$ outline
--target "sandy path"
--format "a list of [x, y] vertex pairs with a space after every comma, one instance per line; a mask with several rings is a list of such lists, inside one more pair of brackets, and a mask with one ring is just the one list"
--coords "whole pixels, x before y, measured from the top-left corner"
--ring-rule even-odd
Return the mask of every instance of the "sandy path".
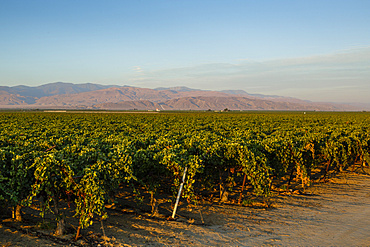
[[321, 194], [321, 198], [323, 206], [323, 210], [320, 215], [315, 218], [323, 223], [311, 229], [316, 232], [317, 240], [315, 243], [327, 245], [346, 246], [370, 246], [370, 182], [368, 178], [359, 180], [357, 184], [352, 184], [347, 186], [340, 183], [336, 184], [328, 185], [328, 190]]
[[[252, 216], [250, 221], [244, 222], [236, 216], [234, 222], [218, 227], [223, 229], [228, 238], [234, 239], [230, 241], [223, 237], [221, 241], [234, 246], [260, 246], [264, 245], [299, 246], [370, 246], [370, 180], [368, 177], [360, 176], [348, 180], [334, 180], [332, 184], [317, 185], [310, 189], [314, 196], [292, 195], [278, 198], [276, 202], [275, 209], [257, 212], [251, 211]], [[250, 231], [245, 231], [243, 227], [247, 226]], [[239, 230], [232, 230], [232, 225]], [[224, 228], [229, 226], [230, 230]]]
[[[277, 204], [277, 209], [266, 212], [266, 214], [261, 213], [256, 215], [263, 215], [271, 218], [272, 222], [265, 221], [262, 225], [267, 226], [271, 229], [271, 234], [264, 234], [254, 239], [245, 239], [242, 245], [262, 245], [319, 246], [370, 246], [370, 181], [369, 177], [359, 176], [354, 178], [353, 176], [348, 180], [334, 180], [332, 184], [321, 185], [317, 185], [310, 189], [316, 196], [293, 196], [289, 198], [280, 199]], [[263, 232], [263, 227], [258, 230]], [[286, 202], [286, 206], [282, 205]]]

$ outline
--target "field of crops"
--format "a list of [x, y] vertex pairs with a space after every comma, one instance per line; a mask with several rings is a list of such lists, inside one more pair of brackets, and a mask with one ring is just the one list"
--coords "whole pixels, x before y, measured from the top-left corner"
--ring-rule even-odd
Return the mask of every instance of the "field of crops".
[[359, 113], [277, 112], [219, 113], [167, 113], [149, 114], [89, 113], [58, 113], [2, 112], [0, 118], [0, 207], [12, 207], [14, 220], [21, 220], [21, 209], [37, 203], [41, 214], [52, 212], [57, 223], [56, 234], [63, 234], [65, 223], [64, 211], [60, 205], [66, 203], [75, 207], [75, 217], [79, 218], [78, 232], [92, 224], [94, 218], [103, 219], [110, 216], [105, 213], [105, 205], [115, 200], [116, 195], [122, 187], [130, 188], [134, 200], [140, 203], [144, 194], [150, 195], [153, 214], [156, 209], [156, 197], [166, 195], [168, 200], [175, 201], [184, 170], [187, 169], [182, 198], [190, 203], [195, 203], [208, 192], [218, 190], [219, 200], [227, 200], [227, 193], [241, 187], [240, 198], [244, 198], [243, 191], [244, 186], [251, 186], [257, 196], [270, 196], [272, 185], [287, 189], [293, 185], [298, 185], [302, 188], [310, 186], [314, 175], [326, 180], [329, 171], [338, 171], [360, 169], [370, 164], [370, 113]]

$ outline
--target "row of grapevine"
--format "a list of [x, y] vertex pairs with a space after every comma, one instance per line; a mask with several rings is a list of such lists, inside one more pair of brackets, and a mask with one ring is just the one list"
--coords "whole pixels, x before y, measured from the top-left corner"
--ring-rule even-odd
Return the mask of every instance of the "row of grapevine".
[[27, 207], [33, 204], [35, 200], [42, 201], [42, 213], [49, 211], [55, 214], [58, 223], [57, 234], [63, 234], [65, 223], [65, 216], [60, 207], [61, 201], [74, 205], [79, 222], [78, 231], [92, 224], [94, 217], [106, 217], [105, 206], [108, 201], [113, 200], [118, 189], [122, 185], [131, 186], [136, 193], [150, 193], [152, 200], [153, 211], [158, 193], [166, 193], [175, 196], [184, 168], [188, 169], [183, 195], [190, 202], [195, 200], [199, 195], [199, 191], [212, 191], [217, 187], [221, 197], [230, 189], [234, 187], [241, 176], [245, 176], [257, 195], [269, 196], [272, 182], [286, 178], [289, 185], [295, 181], [304, 187], [310, 185], [312, 178], [312, 170], [318, 168], [322, 170], [324, 179], [330, 169], [345, 170], [355, 165], [366, 166], [370, 163], [369, 153], [370, 147], [370, 115], [366, 113], [286, 113], [258, 112], [254, 113], [228, 113], [224, 114], [202, 113], [122, 114], [35, 113], [0, 113], [0, 203], [14, 208], [13, 217], [20, 220], [22, 207]]

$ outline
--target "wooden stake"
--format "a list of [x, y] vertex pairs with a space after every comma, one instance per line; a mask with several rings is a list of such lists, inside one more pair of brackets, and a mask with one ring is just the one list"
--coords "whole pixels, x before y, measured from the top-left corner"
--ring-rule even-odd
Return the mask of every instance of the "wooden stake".
[[185, 167], [185, 168], [182, 179], [182, 183], [180, 185], [179, 191], [177, 197], [173, 212], [172, 217], [174, 220], [177, 209], [180, 198], [184, 183], [187, 170], [187, 167]]
[[80, 235], [81, 226], [78, 226], [76, 235], [75, 240], [77, 241]]
[[246, 175], [245, 173], [242, 186], [239, 198], [238, 202], [239, 206], [241, 203], [242, 195], [244, 188], [246, 180]]

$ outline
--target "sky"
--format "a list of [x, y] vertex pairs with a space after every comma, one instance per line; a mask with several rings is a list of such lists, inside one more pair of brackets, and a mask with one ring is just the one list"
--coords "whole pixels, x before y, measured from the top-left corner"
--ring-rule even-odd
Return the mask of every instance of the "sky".
[[370, 103], [370, 0], [312, 0], [308, 1], [290, 0], [157, 0], [0, 0], [0, 86], [28, 85], [35, 86], [53, 82], [92, 83], [135, 86], [148, 88], [182, 86], [208, 90], [240, 89], [252, 93], [287, 96], [313, 101], [336, 102]]

